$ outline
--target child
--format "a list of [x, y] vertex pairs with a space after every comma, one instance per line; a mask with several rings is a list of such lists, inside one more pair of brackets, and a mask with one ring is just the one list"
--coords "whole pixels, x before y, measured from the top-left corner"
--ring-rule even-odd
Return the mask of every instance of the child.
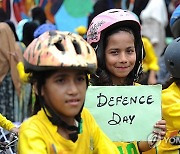
[[[170, 23], [169, 23], [172, 34], [174, 39], [175, 39], [179, 37], [180, 37], [180, 3], [178, 6], [173, 12], [170, 19]], [[160, 66], [160, 71], [158, 73], [158, 82], [162, 84], [165, 84], [168, 80], [170, 78], [170, 74], [166, 67], [164, 57], [164, 52], [163, 52], [160, 58], [159, 64]]]
[[[131, 12], [119, 9], [111, 9], [100, 14], [95, 17], [92, 21], [88, 30], [87, 35], [87, 41], [95, 48], [97, 56], [98, 64], [98, 68], [95, 74], [91, 76], [92, 81], [92, 85], [100, 86], [104, 86], [104, 85], [108, 86], [114, 85], [118, 86], [129, 85], [138, 85], [134, 82], [138, 81], [139, 77], [142, 72], [142, 61], [145, 56], [143, 48], [143, 44], [141, 38], [141, 31], [139, 22], [137, 18]], [[139, 145], [135, 144], [136, 147], [135, 151], [139, 151], [141, 152], [149, 150], [152, 147], [148, 145], [148, 142], [138, 142]], [[161, 120], [156, 123], [155, 127], [163, 130], [160, 133], [162, 139], [165, 134], [165, 121]]]
[[25, 62], [25, 71], [31, 73], [30, 80], [34, 85], [37, 98], [34, 108], [34, 115], [23, 123], [20, 129], [18, 147], [18, 154], [39, 153], [43, 154], [52, 153], [75, 153], [79, 154], [94, 153], [102, 154], [107, 153], [111, 153], [115, 154], [119, 152], [117, 148], [105, 135], [100, 129], [91, 115], [88, 110], [83, 108], [86, 91], [88, 83], [87, 73], [94, 72], [97, 67], [97, 62], [96, 55], [93, 49], [83, 38], [78, 35], [66, 32], [52, 31], [44, 33], [30, 44], [24, 54]]
[[180, 46], [180, 37], [179, 37], [169, 44], [164, 53], [165, 63], [168, 70], [171, 73], [172, 77], [167, 84], [165, 88], [167, 88], [162, 91], [162, 111], [163, 117], [167, 122], [167, 132], [165, 137], [158, 148], [158, 153], [162, 154], [166, 153], [171, 154], [179, 154], [180, 150], [180, 111], [180, 68], [180, 50], [179, 52]]

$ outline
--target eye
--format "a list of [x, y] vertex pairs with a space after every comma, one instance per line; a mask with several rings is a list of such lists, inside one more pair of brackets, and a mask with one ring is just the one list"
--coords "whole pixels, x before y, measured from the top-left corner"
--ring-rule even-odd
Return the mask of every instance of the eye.
[[64, 83], [65, 81], [65, 79], [63, 78], [60, 78], [56, 79], [56, 82], [59, 83]]
[[117, 50], [113, 50], [109, 53], [113, 55], [118, 55], [118, 51]]
[[82, 82], [86, 80], [86, 79], [85, 75], [81, 75], [77, 77], [77, 81]]
[[126, 52], [129, 54], [131, 54], [135, 52], [135, 50], [133, 49], [128, 49]]

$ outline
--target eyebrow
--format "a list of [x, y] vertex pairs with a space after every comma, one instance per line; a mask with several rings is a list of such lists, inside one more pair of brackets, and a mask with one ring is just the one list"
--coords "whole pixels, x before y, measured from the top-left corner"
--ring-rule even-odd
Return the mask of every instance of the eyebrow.
[[[64, 77], [68, 76], [70, 74], [66, 73], [59, 72], [55, 74], [55, 77], [61, 76]], [[85, 75], [85, 72], [81, 71], [80, 71], [75, 74], [77, 75]]]
[[[119, 50], [119, 48], [110, 48], [106, 51], [116, 50]], [[127, 47], [126, 49], [135, 49], [135, 46], [129, 46], [131, 47]]]
[[133, 49], [131, 48], [135, 49], [135, 46], [129, 46], [131, 47], [127, 47], [127, 49]]

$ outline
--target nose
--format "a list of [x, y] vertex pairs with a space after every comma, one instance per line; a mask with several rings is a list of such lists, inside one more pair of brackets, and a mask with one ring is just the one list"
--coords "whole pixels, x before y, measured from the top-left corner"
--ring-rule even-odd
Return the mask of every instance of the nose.
[[77, 95], [78, 93], [78, 85], [74, 82], [76, 81], [70, 81], [68, 87], [68, 94], [71, 95]]
[[119, 54], [119, 59], [118, 57], [119, 61], [119, 62], [123, 63], [127, 63], [127, 57], [125, 52], [121, 52], [121, 54]]

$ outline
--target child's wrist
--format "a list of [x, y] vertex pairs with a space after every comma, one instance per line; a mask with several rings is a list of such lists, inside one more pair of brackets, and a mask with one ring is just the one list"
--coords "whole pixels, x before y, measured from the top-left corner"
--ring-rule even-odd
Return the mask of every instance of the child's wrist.
[[149, 148], [151, 149], [156, 147], [156, 145], [157, 141], [148, 141]]

